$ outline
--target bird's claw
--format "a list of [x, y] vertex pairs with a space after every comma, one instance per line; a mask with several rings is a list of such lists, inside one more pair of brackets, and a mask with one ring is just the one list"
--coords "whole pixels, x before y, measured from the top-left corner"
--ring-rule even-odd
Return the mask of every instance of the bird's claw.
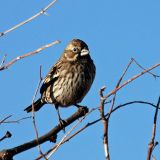
[[65, 133], [65, 127], [66, 121], [62, 119], [59, 119], [59, 124], [61, 128], [62, 128], [64, 133]]

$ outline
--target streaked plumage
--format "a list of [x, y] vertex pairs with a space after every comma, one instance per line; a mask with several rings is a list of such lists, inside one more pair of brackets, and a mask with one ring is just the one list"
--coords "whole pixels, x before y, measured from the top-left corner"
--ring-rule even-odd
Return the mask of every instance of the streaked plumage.
[[[54, 104], [56, 108], [61, 107], [67, 107], [81, 102], [89, 90], [92, 84], [95, 77], [95, 66], [89, 54], [89, 50], [87, 44], [81, 40], [77, 39], [73, 39], [68, 45], [57, 63], [52, 67], [44, 80], [44, 81], [40, 90], [41, 96], [41, 98], [36, 101], [34, 105], [34, 110], [37, 111], [45, 104], [47, 103]], [[33, 110], [31, 105], [24, 110], [28, 112], [32, 111]]]

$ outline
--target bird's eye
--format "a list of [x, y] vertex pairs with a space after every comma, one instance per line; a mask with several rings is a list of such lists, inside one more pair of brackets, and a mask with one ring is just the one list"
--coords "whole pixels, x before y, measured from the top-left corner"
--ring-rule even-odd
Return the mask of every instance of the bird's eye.
[[77, 48], [73, 48], [73, 51], [74, 53], [77, 52]]

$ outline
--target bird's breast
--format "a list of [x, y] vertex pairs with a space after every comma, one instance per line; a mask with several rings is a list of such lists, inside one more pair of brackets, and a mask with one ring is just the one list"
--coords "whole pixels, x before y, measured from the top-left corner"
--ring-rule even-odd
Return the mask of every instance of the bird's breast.
[[75, 64], [74, 66], [72, 63], [72, 65], [61, 68], [61, 70], [59, 70], [59, 75], [57, 79], [54, 83], [52, 88], [52, 93], [51, 97], [61, 106], [64, 107], [68, 106], [81, 102], [84, 97], [90, 88], [94, 78], [94, 75], [89, 74], [92, 73], [91, 69], [92, 67], [85, 65]]

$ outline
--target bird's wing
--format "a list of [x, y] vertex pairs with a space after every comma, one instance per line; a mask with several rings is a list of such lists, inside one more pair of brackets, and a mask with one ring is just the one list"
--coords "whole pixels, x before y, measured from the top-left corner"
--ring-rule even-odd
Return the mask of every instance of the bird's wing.
[[54, 83], [55, 79], [56, 81], [59, 75], [58, 74], [58, 69], [60, 65], [60, 61], [58, 61], [50, 70], [46, 77], [45, 77], [42, 85], [40, 91], [40, 92], [42, 95], [45, 90], [46, 92], [46, 90], [50, 85]]

